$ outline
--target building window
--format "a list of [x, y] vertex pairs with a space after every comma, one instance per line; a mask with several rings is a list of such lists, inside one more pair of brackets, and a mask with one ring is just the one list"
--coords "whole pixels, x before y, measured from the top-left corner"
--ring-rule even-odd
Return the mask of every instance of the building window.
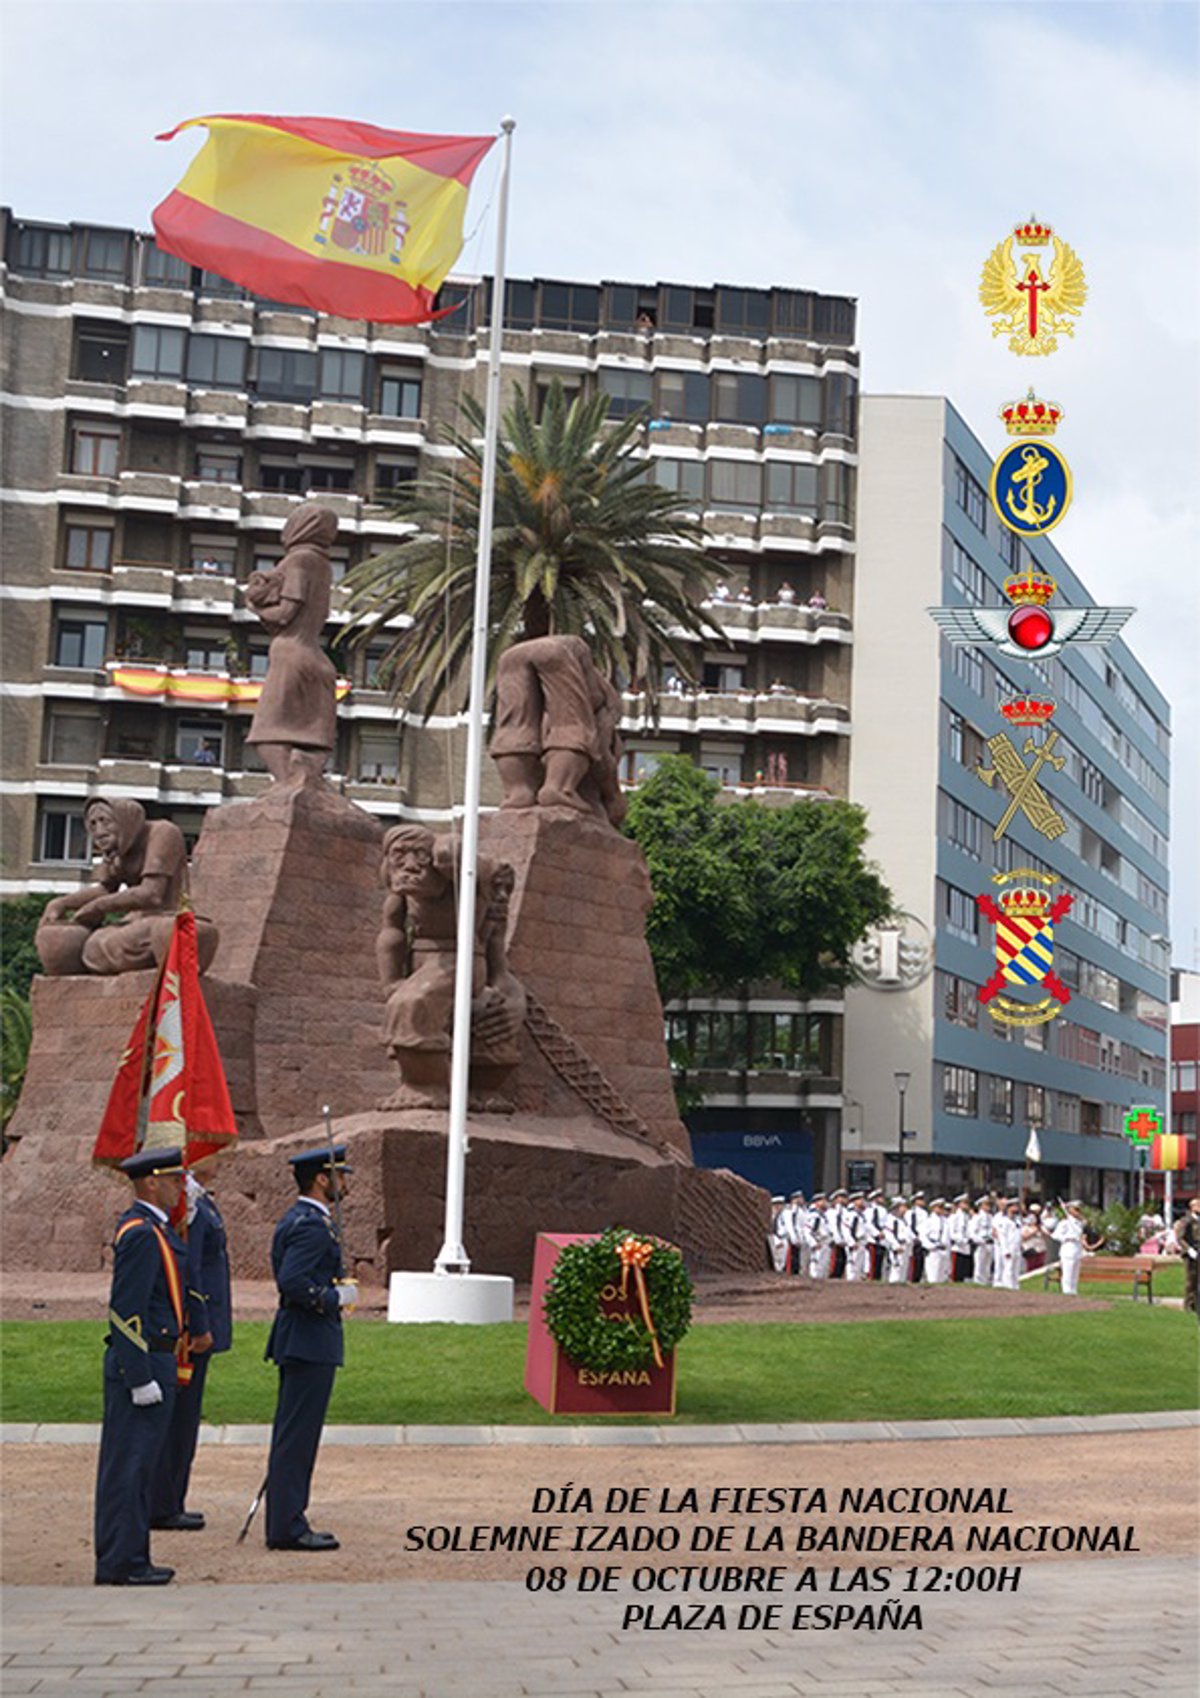
[[956, 676], [976, 694], [983, 697], [986, 691], [986, 678], [985, 663], [972, 644], [953, 644], [951, 648], [951, 667]]
[[711, 381], [712, 419], [716, 421], [738, 423], [760, 426], [767, 421], [767, 379], [759, 374], [719, 372], [713, 374]]
[[[224, 729], [221, 724], [181, 721], [176, 729], [176, 759], [182, 764], [213, 767], [222, 767], [224, 758]], [[224, 663], [222, 655], [221, 664], [222, 668]]]
[[15, 268], [25, 274], [53, 277], [65, 277], [71, 274], [73, 245], [71, 231], [43, 227], [23, 225], [18, 227]]
[[973, 771], [982, 762], [985, 748], [983, 736], [974, 726], [955, 710], [947, 709], [947, 747], [951, 758], [961, 765]]
[[47, 733], [46, 758], [48, 764], [91, 767], [98, 757], [101, 722], [95, 717], [67, 712], [56, 708], [50, 711]]
[[850, 524], [853, 504], [854, 478], [852, 468], [842, 461], [827, 462], [820, 468], [821, 490], [821, 503], [820, 518], [822, 523]]
[[692, 500], [699, 506], [704, 500], [704, 465], [702, 461], [654, 457], [651, 462], [655, 484]]
[[1045, 1091], [1043, 1087], [1027, 1083], [1025, 1087], [1025, 1119], [1030, 1128], [1042, 1128], [1045, 1124]]
[[975, 860], [982, 860], [985, 820], [944, 791], [938, 792], [939, 831], [942, 837], [952, 845]]
[[312, 351], [263, 347], [257, 350], [256, 394], [258, 398], [305, 404], [312, 400], [316, 386], [318, 362], [316, 354]]
[[115, 477], [118, 469], [120, 432], [76, 424], [71, 430], [71, 471], [78, 474], [102, 477]]
[[1171, 1069], [1172, 1079], [1172, 1092], [1193, 1093], [1197, 1088], [1197, 1065], [1195, 1061], [1174, 1062]]
[[950, 562], [952, 582], [969, 604], [982, 605], [986, 603], [988, 582], [984, 572], [964, 548], [956, 540], [951, 539], [950, 548], [951, 558]]
[[68, 569], [107, 572], [111, 569], [114, 533], [110, 526], [70, 524], [66, 525], [64, 563]]
[[661, 310], [659, 314], [659, 324], [662, 329], [687, 334], [697, 331], [707, 334], [713, 329], [715, 300], [713, 291], [666, 285], [661, 289]]
[[978, 1112], [978, 1073], [973, 1069], [948, 1065], [943, 1068], [943, 1110], [948, 1114], [975, 1118]]
[[719, 333], [761, 340], [768, 336], [770, 321], [770, 294], [766, 291], [720, 287], [717, 291], [715, 328]]
[[183, 375], [185, 355], [186, 334], [182, 329], [155, 325], [137, 325], [134, 330], [132, 369], [134, 375], [165, 380], [179, 380]]
[[823, 432], [853, 438], [855, 430], [855, 411], [857, 388], [856, 380], [848, 373], [834, 371], [825, 376], [823, 388]]
[[943, 884], [943, 912], [947, 930], [956, 936], [971, 942], [977, 941], [978, 931], [978, 910], [975, 900], [971, 895], [948, 884]]
[[674, 421], [706, 423], [709, 416], [709, 380], [707, 374], [699, 372], [663, 371], [658, 376], [657, 416]]
[[269, 648], [251, 646], [248, 652], [248, 676], [252, 679], [263, 679], [266, 675], [269, 663]]
[[212, 577], [236, 577], [236, 543], [196, 538], [190, 543], [189, 564], [192, 573]]
[[746, 668], [744, 663], [736, 664], [710, 660], [704, 662], [701, 673], [700, 686], [703, 690], [721, 694], [732, 694], [744, 688], [746, 679]]
[[762, 468], [758, 463], [750, 461], [730, 461], [720, 460], [709, 463], [709, 499], [712, 507], [739, 510], [758, 511], [761, 506], [762, 492]]
[[[506, 283], [504, 324], [506, 329], [521, 330], [532, 330], [536, 322], [535, 288], [531, 281], [513, 280]], [[487, 323], [491, 322], [491, 303], [492, 285], [490, 279], [487, 284], [488, 302], [488, 312]], [[468, 323], [463, 325], [464, 330], [472, 327]]]
[[847, 343], [853, 340], [855, 312], [854, 302], [843, 298], [817, 295], [813, 299], [813, 336], [818, 341], [830, 340]]
[[413, 455], [379, 459], [376, 463], [374, 473], [374, 487], [376, 499], [391, 502], [402, 500], [412, 492], [418, 477], [419, 467], [417, 456]]
[[598, 374], [600, 392], [609, 397], [608, 417], [612, 419], [626, 418], [651, 405], [653, 390], [653, 376], [648, 372], [603, 367]]
[[81, 270], [84, 276], [124, 282], [127, 276], [127, 263], [128, 237], [124, 232], [95, 229], [85, 229], [81, 232], [83, 248]]
[[542, 328], [591, 333], [599, 328], [600, 316], [600, 290], [597, 286], [544, 282], [541, 286], [541, 304], [540, 323]]
[[821, 384], [819, 377], [787, 374], [774, 376], [770, 380], [769, 417], [771, 421], [819, 430], [822, 415]]
[[363, 400], [365, 375], [365, 356], [361, 351], [324, 349], [320, 353], [319, 392], [321, 398], [361, 405]]
[[992, 1075], [988, 1079], [988, 1120], [1003, 1124], [1011, 1124], [1013, 1119], [1013, 1081], [1008, 1078]]
[[53, 862], [87, 866], [91, 859], [88, 836], [84, 823], [82, 808], [78, 810], [46, 805], [40, 814], [38, 840], [38, 859], [43, 862]]
[[63, 618], [58, 621], [55, 640], [54, 663], [59, 666], [95, 670], [104, 665], [107, 637], [107, 624], [103, 621]]
[[379, 412], [382, 416], [417, 419], [421, 417], [422, 383], [420, 375], [410, 370], [384, 368], [381, 379]]
[[214, 636], [198, 636], [190, 635], [185, 638], [184, 651], [184, 665], [188, 671], [200, 673], [225, 672], [227, 665], [226, 644]]
[[766, 505], [769, 510], [795, 512], [815, 516], [817, 509], [818, 485], [818, 468], [814, 465], [771, 461], [767, 463]]
[[976, 986], [951, 974], [939, 971], [943, 1016], [951, 1024], [968, 1029], [978, 1029], [978, 992]]
[[242, 480], [242, 457], [236, 448], [222, 448], [210, 443], [200, 442], [196, 449], [196, 476], [201, 483], [225, 483], [240, 484]]
[[193, 334], [189, 340], [186, 371], [188, 383], [205, 387], [241, 390], [245, 388], [246, 357], [248, 344], [240, 338]]
[[699, 757], [699, 768], [725, 788], [740, 786], [742, 781], [743, 747], [739, 744], [716, 750], [702, 750]]
[[75, 357], [74, 376], [81, 381], [115, 384], [119, 385], [125, 382], [128, 342], [126, 334], [105, 328], [81, 328], [78, 334]]
[[245, 289], [213, 271], [201, 270], [199, 288], [202, 296], [232, 299], [244, 299]]
[[557, 374], [552, 377], [538, 377], [535, 373], [533, 385], [533, 408], [535, 420], [540, 423], [544, 417], [552, 388], [556, 383], [563, 390], [563, 412], [567, 412], [579, 397], [581, 392], [581, 380], [568, 378], [566, 382]]
[[678, 751], [658, 749], [632, 749], [626, 748], [623, 754], [620, 775], [622, 783], [631, 787], [635, 787], [647, 781], [654, 773], [667, 755]]
[[361, 782], [396, 783], [399, 771], [399, 741], [395, 735], [375, 735], [364, 732], [360, 739], [358, 775]]
[[304, 468], [306, 479], [306, 491], [321, 492], [350, 491], [354, 485], [354, 468], [353, 463], [324, 461], [308, 464]]
[[304, 493], [305, 481], [304, 470], [296, 461], [264, 459], [260, 463], [258, 478], [258, 487], [265, 491], [296, 494]]
[[141, 279], [143, 286], [176, 287], [190, 287], [192, 279], [192, 268], [190, 264], [174, 255], [163, 252], [154, 242], [147, 241], [142, 244], [142, 274]]
[[987, 496], [983, 488], [956, 456], [954, 462], [954, 482], [956, 503], [981, 533], [986, 531]]

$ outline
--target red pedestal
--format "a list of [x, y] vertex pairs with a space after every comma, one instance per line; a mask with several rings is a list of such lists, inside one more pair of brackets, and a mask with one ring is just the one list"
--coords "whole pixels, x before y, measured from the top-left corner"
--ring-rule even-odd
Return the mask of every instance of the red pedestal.
[[647, 1368], [602, 1374], [576, 1367], [563, 1353], [548, 1331], [543, 1314], [544, 1289], [560, 1252], [566, 1245], [594, 1241], [596, 1234], [540, 1234], [536, 1237], [524, 1389], [551, 1413], [578, 1415], [675, 1415], [675, 1351], [666, 1352], [662, 1369], [651, 1363]]

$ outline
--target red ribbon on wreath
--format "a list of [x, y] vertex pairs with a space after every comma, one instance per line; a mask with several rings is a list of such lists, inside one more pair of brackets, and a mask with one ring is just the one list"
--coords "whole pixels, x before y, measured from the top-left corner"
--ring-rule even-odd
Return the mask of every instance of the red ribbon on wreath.
[[655, 1246], [651, 1241], [638, 1239], [631, 1234], [624, 1238], [618, 1246], [617, 1251], [621, 1264], [621, 1283], [620, 1294], [623, 1301], [626, 1297], [629, 1272], [633, 1271], [643, 1318], [651, 1340], [656, 1365], [662, 1369], [664, 1363], [651, 1314], [643, 1270], [654, 1252]]

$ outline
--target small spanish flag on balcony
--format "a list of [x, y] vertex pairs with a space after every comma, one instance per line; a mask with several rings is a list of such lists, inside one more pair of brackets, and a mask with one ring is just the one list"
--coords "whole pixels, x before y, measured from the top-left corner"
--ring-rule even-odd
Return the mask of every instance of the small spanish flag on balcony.
[[459, 254], [470, 181], [495, 138], [443, 136], [385, 130], [363, 123], [322, 118], [221, 115], [188, 120], [156, 139], [167, 140], [193, 125], [207, 126], [208, 138], [179, 185], [151, 214], [159, 248], [268, 298], [360, 320], [404, 325], [432, 318], [434, 296]]
[[1154, 1138], [1152, 1147], [1150, 1165], [1154, 1171], [1181, 1171], [1186, 1165], [1186, 1141], [1183, 1136], [1172, 1134], [1160, 1134]]

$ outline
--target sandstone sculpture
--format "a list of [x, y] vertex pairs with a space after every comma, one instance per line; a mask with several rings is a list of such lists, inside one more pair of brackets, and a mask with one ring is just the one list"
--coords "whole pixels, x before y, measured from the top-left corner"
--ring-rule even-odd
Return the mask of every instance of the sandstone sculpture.
[[[170, 820], [148, 821], [143, 806], [132, 799], [91, 798], [84, 809], [84, 818], [94, 846], [102, 858], [102, 867], [94, 881], [49, 902], [35, 938], [43, 968], [49, 975], [82, 974], [112, 975], [155, 967], [165, 954], [186, 881], [187, 855], [183, 835]], [[218, 943], [218, 931], [209, 921], [197, 920], [201, 971], [210, 964]], [[120, 924], [104, 924], [110, 916], [123, 916]]]
[[584, 639], [568, 635], [530, 639], [507, 649], [498, 663], [495, 725], [490, 749], [504, 787], [504, 808], [567, 807], [620, 824], [626, 809], [619, 782], [621, 699], [612, 685], [597, 669]]
[[[458, 839], [438, 838], [420, 825], [400, 825], [385, 834], [381, 874], [388, 891], [377, 946], [377, 962], [387, 997], [383, 1033], [388, 1052], [400, 1067], [401, 1087], [379, 1107], [389, 1109], [446, 1108], [449, 1098], [456, 951]], [[505, 943], [509, 900], [513, 886], [512, 867], [480, 857], [478, 866], [473, 985], [471, 1079], [473, 1109], [508, 1112], [512, 1106], [499, 1093], [506, 1077], [519, 1060], [519, 1035], [525, 1012], [525, 992], [508, 967]]]
[[246, 600], [271, 635], [267, 675], [247, 741], [256, 747], [275, 782], [297, 784], [320, 777], [336, 742], [336, 671], [321, 647], [321, 636], [329, 614], [332, 576], [329, 552], [337, 532], [337, 515], [315, 504], [303, 503], [286, 522], [281, 536], [287, 553], [270, 572], [253, 572], [246, 585]]

